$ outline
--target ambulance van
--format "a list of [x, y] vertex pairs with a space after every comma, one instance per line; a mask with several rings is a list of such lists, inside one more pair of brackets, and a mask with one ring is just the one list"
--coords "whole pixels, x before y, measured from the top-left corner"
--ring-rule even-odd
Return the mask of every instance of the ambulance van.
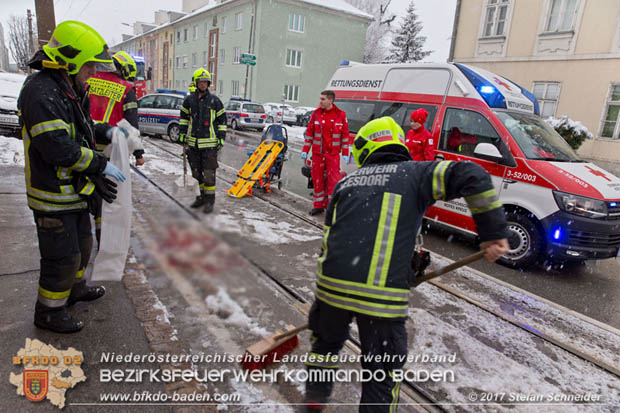
[[[425, 126], [431, 133], [436, 150], [436, 159], [476, 162], [491, 175], [497, 192], [505, 208], [510, 231], [509, 252], [503, 259], [503, 263], [513, 267], [527, 267], [538, 261], [581, 261], [619, 256], [620, 243], [620, 179], [595, 165], [580, 159], [562, 137], [539, 116], [539, 105], [534, 96], [524, 88], [501, 76], [472, 66], [461, 64], [391, 64], [369, 65], [343, 61], [327, 86], [336, 93], [336, 105], [346, 112], [352, 139], [362, 125], [376, 117], [391, 116], [408, 132], [410, 113], [419, 108], [425, 108], [429, 114]], [[475, 234], [475, 225], [465, 201], [459, 199], [449, 202], [438, 201], [427, 211], [426, 218], [470, 234]]]

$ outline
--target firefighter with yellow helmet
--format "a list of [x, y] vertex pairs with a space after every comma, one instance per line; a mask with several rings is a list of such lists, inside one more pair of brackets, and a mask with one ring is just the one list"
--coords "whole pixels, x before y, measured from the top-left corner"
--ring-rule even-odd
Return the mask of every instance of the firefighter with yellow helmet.
[[188, 152], [188, 158], [193, 176], [199, 183], [200, 193], [191, 205], [192, 209], [204, 206], [203, 213], [211, 213], [214, 208], [216, 184], [216, 170], [218, 166], [218, 152], [222, 148], [226, 134], [226, 113], [222, 103], [218, 97], [210, 93], [208, 89], [211, 83], [211, 75], [206, 69], [200, 68], [193, 73], [192, 80], [192, 85], [197, 89], [185, 98], [180, 110], [180, 142], [184, 144], [187, 140]]
[[106, 290], [101, 286], [88, 286], [83, 276], [93, 245], [88, 207], [98, 203], [101, 198], [111, 203], [115, 198], [117, 184], [104, 176], [112, 177], [119, 183], [126, 179], [119, 169], [94, 150], [95, 134], [104, 136], [109, 126], [94, 129], [86, 96], [86, 80], [104, 67], [112, 70], [112, 60], [104, 39], [88, 25], [75, 21], [64, 21], [56, 27], [48, 44], [36, 53], [28, 64], [37, 71], [24, 82], [18, 101], [25, 157], [25, 171], [28, 205], [33, 212], [38, 236], [41, 266], [34, 322], [39, 327], [62, 333], [76, 332], [83, 327], [83, 321], [75, 320], [65, 307], [79, 301], [91, 301], [103, 296]]
[[[88, 80], [89, 87], [88, 89], [92, 120], [97, 124], [106, 124], [112, 126], [117, 126], [118, 122], [125, 118], [134, 128], [139, 130], [138, 121], [138, 105], [133, 81], [135, 81], [137, 70], [135, 62], [129, 54], [122, 50], [112, 56], [115, 71], [111, 72], [105, 71], [98, 72]], [[95, 143], [97, 151], [102, 152], [111, 143], [112, 133], [98, 136]], [[137, 141], [137, 147], [133, 152], [136, 162], [136, 167], [144, 164], [144, 148], [141, 142]], [[102, 216], [100, 205], [95, 216], [96, 238], [99, 247], [101, 238]]]
[[[503, 209], [489, 176], [482, 168], [472, 162], [413, 162], [405, 143], [405, 136], [400, 126], [390, 117], [382, 117], [368, 123], [360, 129], [353, 143], [353, 157], [360, 168], [338, 182], [326, 213], [324, 238], [321, 255], [318, 260], [316, 297], [309, 315], [309, 326], [312, 332], [312, 346], [307, 365], [311, 378], [319, 376], [322, 370], [338, 368], [338, 354], [349, 335], [349, 323], [356, 318], [363, 355], [373, 356], [362, 361], [362, 367], [373, 372], [380, 370], [384, 373], [372, 376], [386, 379], [363, 383], [360, 412], [395, 412], [399, 395], [399, 383], [391, 373], [404, 365], [397, 356], [407, 356], [407, 335], [405, 325], [409, 304], [409, 292], [415, 279], [411, 264], [415, 241], [426, 209], [436, 201], [464, 197], [473, 215], [486, 259], [493, 262], [507, 252], [507, 227]], [[310, 379], [306, 384], [306, 411], [321, 411], [328, 400], [334, 383]]]

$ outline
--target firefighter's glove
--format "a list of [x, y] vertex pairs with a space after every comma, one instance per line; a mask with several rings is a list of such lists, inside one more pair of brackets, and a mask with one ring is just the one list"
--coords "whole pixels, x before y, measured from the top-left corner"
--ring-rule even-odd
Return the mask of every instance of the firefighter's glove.
[[111, 176], [118, 180], [118, 181], [123, 182], [127, 179], [126, 178], [122, 171], [117, 167], [115, 165], [108, 161], [105, 168], [103, 172], [106, 175]]
[[413, 254], [411, 261], [411, 268], [415, 275], [419, 277], [423, 275], [426, 268], [430, 265], [431, 259], [429, 251], [423, 250], [416, 251], [415, 250]]
[[186, 135], [184, 134], [180, 134], [179, 141], [179, 143], [185, 143], [186, 139]]
[[116, 199], [117, 191], [117, 184], [113, 181], [109, 179], [102, 175], [95, 175], [90, 177], [91, 181], [94, 183], [97, 194], [104, 200], [109, 203], [111, 203]]
[[224, 142], [224, 138], [219, 138], [218, 141], [218, 143], [216, 147], [217, 151], [220, 151], [222, 149]]
[[306, 152], [301, 152], [301, 156], [300, 154], [302, 160], [306, 160], [307, 159], [308, 153]]

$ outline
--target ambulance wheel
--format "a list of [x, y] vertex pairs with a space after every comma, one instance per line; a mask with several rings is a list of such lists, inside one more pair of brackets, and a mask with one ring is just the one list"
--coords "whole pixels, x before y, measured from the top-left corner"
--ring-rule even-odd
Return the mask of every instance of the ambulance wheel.
[[523, 213], [516, 211], [509, 211], [505, 213], [508, 225], [509, 237], [508, 235], [509, 252], [498, 261], [505, 265], [514, 268], [526, 268], [534, 265], [537, 261], [543, 246], [543, 239], [538, 225], [535, 219]]
[[237, 121], [233, 119], [231, 122], [231, 128], [234, 130], [239, 130]]
[[179, 141], [180, 135], [180, 130], [178, 125], [174, 124], [170, 125], [168, 129], [168, 133], [167, 133], [169, 138], [172, 143], [176, 143]]

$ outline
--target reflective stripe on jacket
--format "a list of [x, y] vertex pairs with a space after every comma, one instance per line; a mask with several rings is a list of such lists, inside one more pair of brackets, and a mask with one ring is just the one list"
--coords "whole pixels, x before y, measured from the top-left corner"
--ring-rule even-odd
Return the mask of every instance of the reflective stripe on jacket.
[[190, 93], [185, 99], [180, 109], [180, 133], [186, 135], [186, 140], [189, 147], [201, 149], [214, 148], [218, 146], [220, 140], [224, 140], [226, 135], [226, 113], [222, 103], [218, 97], [208, 92], [199, 97], [197, 92]]
[[376, 153], [372, 155], [363, 167], [339, 181], [327, 210], [322, 253], [317, 266], [317, 298], [333, 306], [367, 315], [385, 318], [405, 317], [407, 313], [410, 287], [415, 278], [410, 266], [415, 240], [426, 209], [436, 201], [464, 197], [471, 209], [481, 240], [506, 238], [506, 223], [502, 206], [498, 199], [489, 176], [481, 167], [469, 162], [419, 162], [405, 161], [405, 155]]
[[105, 158], [94, 151], [94, 137], [87, 99], [80, 101], [61, 74], [55, 70], [45, 69], [30, 76], [26, 81], [20, 93], [18, 103], [25, 158], [25, 175], [28, 205], [31, 209], [48, 214], [68, 212], [87, 208], [86, 202], [79, 194], [88, 195], [94, 191], [94, 185], [85, 179], [79, 188], [77, 184], [79, 175], [100, 173], [105, 168], [106, 162]]
[[330, 153], [335, 154], [341, 153], [347, 157], [349, 154], [349, 130], [345, 112], [341, 110], [334, 104], [333, 108], [328, 111], [318, 108], [312, 114], [306, 131], [304, 145], [302, 151], [307, 153], [311, 147], [314, 154]]

